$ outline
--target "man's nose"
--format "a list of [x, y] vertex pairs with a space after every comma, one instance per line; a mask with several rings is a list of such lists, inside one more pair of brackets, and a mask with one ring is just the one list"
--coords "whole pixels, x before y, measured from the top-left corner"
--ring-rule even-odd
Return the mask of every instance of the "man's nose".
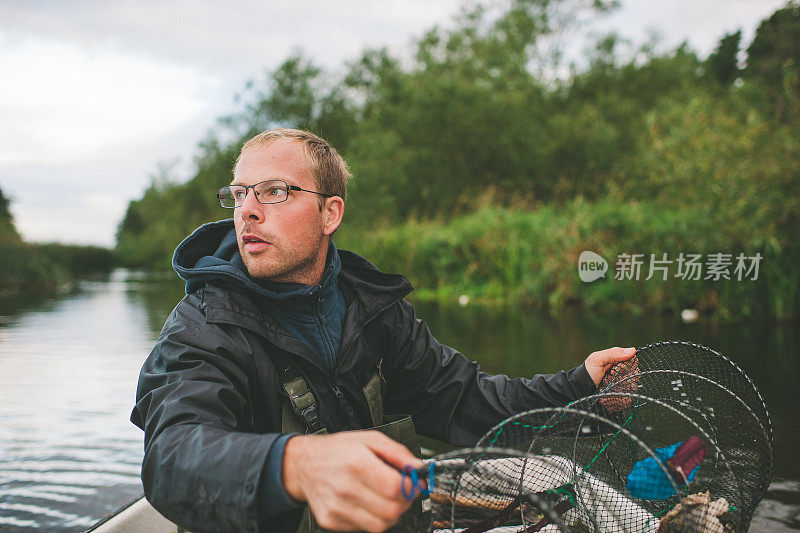
[[263, 219], [263, 205], [257, 200], [255, 192], [253, 189], [248, 189], [246, 192], [245, 198], [241, 206], [239, 207], [240, 215], [243, 219], [259, 221]]

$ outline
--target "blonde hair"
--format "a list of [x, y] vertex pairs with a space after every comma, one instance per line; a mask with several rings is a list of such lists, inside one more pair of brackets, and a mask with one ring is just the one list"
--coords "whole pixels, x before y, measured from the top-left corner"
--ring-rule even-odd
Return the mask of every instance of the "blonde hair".
[[[247, 150], [256, 149], [264, 149], [273, 141], [280, 138], [292, 139], [301, 143], [305, 154], [310, 164], [314, 180], [319, 192], [340, 197], [346, 201], [346, 186], [351, 174], [344, 160], [328, 142], [314, 134], [303, 130], [284, 128], [263, 131], [248, 140], [244, 144], [234, 166], [234, 174], [243, 155]], [[325, 202], [325, 198], [320, 196], [319, 203], [321, 209]]]

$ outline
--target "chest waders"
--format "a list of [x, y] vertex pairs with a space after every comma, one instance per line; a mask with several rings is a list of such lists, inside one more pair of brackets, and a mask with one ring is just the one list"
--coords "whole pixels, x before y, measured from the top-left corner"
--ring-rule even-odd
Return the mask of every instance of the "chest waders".
[[[282, 410], [281, 433], [326, 434], [327, 430], [320, 422], [316, 401], [306, 381], [293, 366], [289, 365], [280, 375], [282, 391], [286, 398]], [[421, 456], [419, 441], [410, 415], [385, 415], [383, 405], [382, 378], [379, 371], [380, 366], [362, 389], [368, 405], [373, 426], [371, 429], [379, 431], [396, 441], [404, 445], [416, 456]], [[387, 531], [394, 533], [414, 533], [427, 530], [431, 521], [424, 516], [422, 501], [418, 498], [402, 517], [397, 525]], [[326, 531], [317, 524], [308, 506], [306, 505], [296, 533], [317, 533]]]

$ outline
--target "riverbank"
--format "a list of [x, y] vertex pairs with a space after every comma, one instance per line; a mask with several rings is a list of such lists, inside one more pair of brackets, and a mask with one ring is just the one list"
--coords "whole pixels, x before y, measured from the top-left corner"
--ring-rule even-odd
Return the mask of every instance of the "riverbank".
[[112, 251], [101, 247], [55, 244], [37, 244], [27, 243], [19, 239], [7, 239], [0, 247], [0, 305], [4, 308], [11, 306], [17, 307], [26, 302], [42, 299], [56, 294], [65, 286], [77, 280], [96, 275], [110, 273], [116, 262]]
[[[568, 308], [580, 308], [629, 316], [648, 315], [680, 316], [683, 309], [697, 310], [700, 316], [716, 322], [787, 320], [800, 316], [800, 247], [782, 241], [773, 230], [751, 219], [729, 220], [725, 212], [716, 206], [677, 208], [657, 202], [621, 201], [612, 198], [590, 201], [579, 198], [560, 205], [546, 204], [531, 209], [488, 207], [446, 219], [373, 224], [366, 227], [346, 221], [334, 236], [337, 246], [362, 254], [384, 271], [401, 273], [409, 278], [416, 288], [412, 296], [415, 301], [539, 309], [556, 316]], [[579, 262], [584, 251], [592, 252], [604, 277], [584, 282], [579, 273]], [[175, 240], [156, 265], [167, 271]]]
[[0, 189], [0, 313], [21, 308], [56, 294], [68, 283], [93, 275], [110, 273], [117, 263], [113, 250], [95, 246], [68, 245], [56, 243], [33, 243], [25, 242], [17, 230], [9, 207], [10, 201]]
[[[364, 255], [384, 270], [405, 274], [417, 288], [415, 299], [444, 302], [476, 302], [492, 305], [523, 305], [557, 313], [569, 305], [629, 314], [677, 314], [689, 307], [717, 321], [766, 318], [786, 319], [797, 316], [800, 291], [800, 255], [797, 249], [786, 249], [756, 233], [725, 231], [721, 217], [709, 209], [671, 209], [655, 203], [629, 202], [623, 203], [609, 199], [589, 203], [579, 199], [560, 206], [546, 205], [530, 210], [488, 207], [444, 221], [410, 222], [363, 231], [344, 226], [336, 236], [337, 245]], [[606, 264], [605, 278], [585, 283], [578, 274], [579, 259], [584, 251], [595, 252]]]

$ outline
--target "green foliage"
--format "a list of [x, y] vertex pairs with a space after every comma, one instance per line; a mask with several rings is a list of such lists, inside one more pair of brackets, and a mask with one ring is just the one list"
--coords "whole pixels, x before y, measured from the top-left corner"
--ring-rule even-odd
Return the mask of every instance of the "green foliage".
[[[727, 221], [724, 216], [716, 216], [711, 208], [675, 209], [656, 202], [621, 201], [610, 198], [591, 203], [579, 198], [556, 210], [552, 205], [525, 211], [487, 207], [452, 219], [446, 223], [414, 222], [358, 233], [351, 231], [337, 237], [337, 245], [362, 252], [384, 270], [407, 274], [417, 288], [416, 298], [455, 302], [462, 294], [479, 303], [524, 304], [557, 311], [567, 305], [576, 304], [628, 313], [657, 312], [677, 313], [690, 306], [723, 319], [738, 319], [755, 316], [792, 317], [799, 312], [800, 287], [797, 272], [800, 250], [795, 246], [780, 253], [769, 244], [756, 247], [754, 240], [741, 233], [722, 243], [715, 228]], [[675, 277], [680, 253], [710, 255], [719, 252], [733, 254], [733, 265], [729, 270], [732, 280], [687, 280]], [[577, 275], [578, 258], [583, 250], [594, 250], [609, 261], [610, 269], [605, 280], [584, 284]], [[621, 254], [645, 254], [640, 279], [615, 280], [614, 260]], [[762, 254], [758, 279], [736, 280], [735, 257], [742, 252], [747, 257]], [[659, 272], [647, 281], [650, 254], [673, 261], [666, 280]]]
[[4, 305], [10, 300], [17, 300], [24, 296], [38, 297], [51, 295], [57, 291], [58, 287], [73, 280], [96, 274], [105, 274], [111, 271], [115, 264], [112, 251], [101, 247], [55, 244], [30, 244], [19, 240], [15, 242], [8, 242], [0, 247], [0, 304]]
[[23, 242], [14, 226], [13, 219], [9, 209], [9, 201], [0, 190], [0, 305], [5, 305], [6, 300], [16, 297], [23, 293], [36, 294], [43, 294], [53, 290], [64, 278], [64, 272], [33, 246]]
[[33, 245], [38, 254], [56, 265], [72, 278], [79, 278], [95, 274], [102, 274], [110, 272], [115, 267], [115, 260], [112, 250], [105, 248], [94, 246], [67, 245], [55, 243]]
[[243, 117], [255, 130], [267, 129], [271, 127], [288, 126], [308, 129], [314, 126], [314, 119], [317, 109], [318, 80], [322, 71], [298, 53], [288, 58], [272, 75], [266, 90], [257, 90], [254, 95], [254, 101], [247, 107]]
[[[409, 59], [395, 56], [386, 49], [368, 50], [347, 64], [340, 78], [328, 73], [296, 51], [263, 82], [248, 84], [242, 112], [222, 119], [218, 128], [199, 146], [194, 177], [180, 184], [163, 170], [140, 199], [131, 203], [119, 227], [116, 253], [126, 265], [167, 268], [178, 241], [200, 224], [233, 215], [217, 205], [216, 190], [231, 179], [231, 169], [243, 141], [259, 131], [279, 125], [305, 128], [325, 136], [347, 158], [353, 173], [344, 225], [337, 234], [337, 243], [363, 253], [385, 268], [409, 274], [425, 294], [436, 298], [465, 294], [482, 300], [523, 302], [555, 309], [574, 302], [637, 311], [670, 311], [694, 305], [721, 318], [762, 315], [797, 316], [800, 267], [795, 233], [800, 225], [800, 175], [796, 163], [800, 154], [800, 9], [794, 1], [762, 23], [749, 49], [746, 70], [737, 67], [742, 32], [723, 35], [716, 50], [704, 61], [685, 45], [663, 53], [648, 45], [626, 55], [617, 36], [602, 37], [588, 56], [588, 67], [557, 80], [553, 73], [568, 71], [553, 40], [581, 20], [614, 7], [614, 2], [583, 0], [509, 0], [465, 9], [451, 28], [432, 28], [416, 41]], [[611, 257], [621, 253], [762, 253], [765, 271], [754, 283], [669, 281], [580, 283], [574, 271], [578, 255], [585, 248]]]
[[230, 175], [238, 149], [238, 144], [224, 145], [214, 137], [210, 137], [202, 144], [200, 155], [195, 159], [196, 173], [193, 179], [183, 184], [174, 183], [168, 175], [156, 176], [141, 199], [131, 202], [118, 228], [115, 253], [122, 264], [133, 267], [170, 268], [172, 252], [183, 237], [205, 222], [231, 216], [231, 212], [220, 207], [216, 195], [218, 189], [223, 185], [230, 182]]
[[2, 190], [0, 190], [0, 245], [4, 245], [10, 243], [15, 242], [19, 240], [19, 236], [13, 223], [13, 219], [9, 208], [10, 200], [3, 195]]
[[36, 245], [23, 242], [16, 229], [9, 208], [9, 200], [0, 192], [0, 306], [5, 306], [12, 300], [17, 300], [23, 295], [34, 297], [52, 294], [62, 283], [88, 274], [109, 272], [115, 263], [111, 250], [90, 246], [75, 246], [56, 244]]
[[47, 256], [39, 252], [31, 245], [19, 241], [14, 243], [7, 243], [0, 247], [0, 304], [7, 299], [17, 297], [24, 294], [35, 295], [47, 294], [55, 290], [59, 283], [66, 281], [65, 273], [49, 260]]
[[617, 131], [603, 122], [583, 128], [592, 118], [585, 118], [580, 125], [570, 126], [575, 114], [559, 114], [559, 102], [541, 72], [558, 67], [558, 52], [546, 56], [540, 46], [542, 39], [572, 22], [581, 10], [608, 8], [607, 3], [528, 1], [510, 2], [507, 10], [500, 13], [480, 6], [464, 13], [455, 28], [448, 30], [435, 28], [418, 40], [415, 53], [416, 65], [406, 70], [384, 52], [367, 52], [346, 77], [365, 99], [362, 118], [355, 137], [345, 151], [355, 171], [352, 200], [360, 205], [356, 225], [379, 218], [396, 221], [407, 219], [459, 214], [490, 203], [505, 205], [528, 205], [587, 187], [583, 174], [610, 167], [611, 152], [603, 145], [618, 141]]
[[739, 29], [736, 33], [726, 34], [720, 41], [719, 45], [711, 55], [706, 59], [706, 71], [709, 76], [719, 82], [723, 87], [730, 87], [739, 76], [741, 71], [738, 65], [738, 54], [742, 33]]
[[761, 85], [764, 89], [775, 117], [780, 122], [800, 119], [800, 112], [797, 105], [800, 92], [800, 83], [798, 79], [800, 71], [800, 3], [794, 0], [787, 3], [785, 7], [776, 11], [772, 16], [762, 21], [748, 50], [747, 66], [744, 73], [746, 77]]

